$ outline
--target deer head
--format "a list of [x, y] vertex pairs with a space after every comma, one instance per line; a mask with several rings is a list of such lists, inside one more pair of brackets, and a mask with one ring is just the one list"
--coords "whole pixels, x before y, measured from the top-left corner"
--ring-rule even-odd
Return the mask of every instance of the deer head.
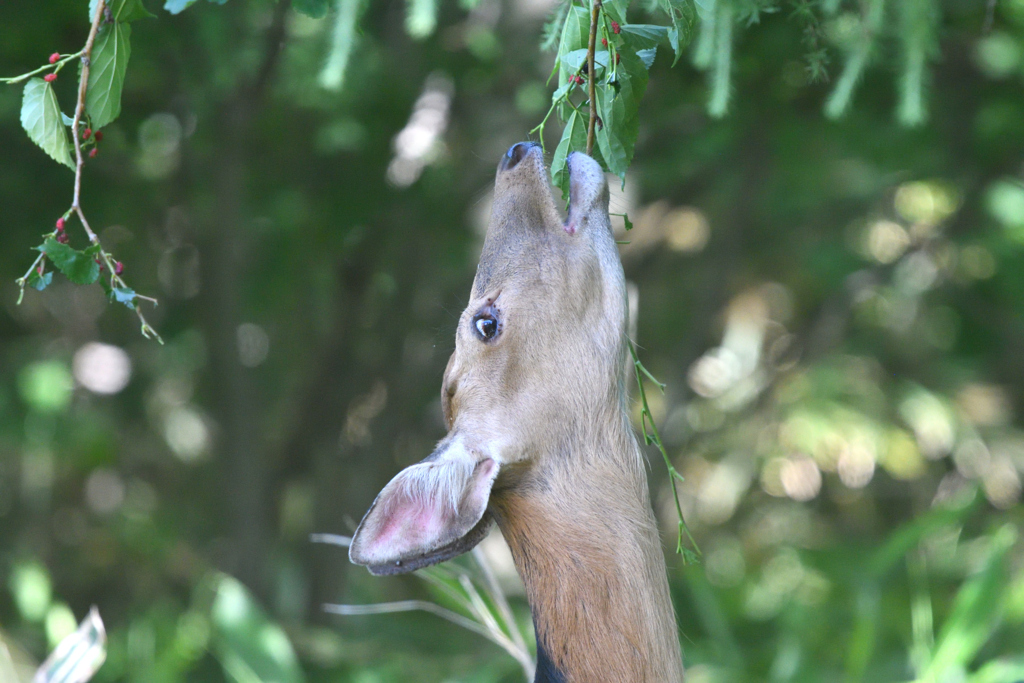
[[428, 458], [403, 470], [383, 489], [357, 528], [350, 547], [350, 560], [379, 575], [407, 572], [451, 558], [474, 547], [488, 531], [499, 500], [518, 491], [547, 486], [580, 463], [571, 461], [572, 443], [611, 421], [617, 432], [628, 432], [623, 404], [626, 302], [623, 273], [610, 227], [607, 184], [599, 164], [577, 152], [569, 156], [570, 196], [568, 215], [564, 220], [552, 196], [539, 144], [520, 143], [510, 148], [498, 166], [492, 213], [469, 303], [459, 320], [455, 348], [444, 375], [441, 397], [448, 433]]

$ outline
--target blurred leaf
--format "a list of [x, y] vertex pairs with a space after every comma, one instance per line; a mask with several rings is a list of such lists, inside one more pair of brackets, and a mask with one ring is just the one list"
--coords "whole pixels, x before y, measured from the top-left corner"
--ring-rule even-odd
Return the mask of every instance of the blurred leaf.
[[325, 16], [329, 8], [330, 0], [292, 0], [292, 7], [297, 11], [313, 18], [321, 18]]
[[68, 245], [60, 243], [50, 236], [43, 244], [42, 250], [56, 267], [71, 281], [77, 284], [91, 284], [97, 280], [99, 273], [99, 265], [95, 260], [99, 250], [95, 245], [83, 251], [76, 250]]
[[[24, 401], [31, 409], [40, 413], [56, 413], [65, 409], [70, 402], [73, 383], [71, 375], [64, 363], [54, 360], [33, 363], [22, 368], [18, 376], [19, 389]], [[45, 568], [36, 562], [20, 566], [11, 574], [11, 590], [23, 618], [33, 621], [41, 621], [51, 601], [51, 588], [49, 576]]]
[[346, 73], [354, 45], [356, 41], [357, 21], [363, 4], [362, 0], [338, 0], [330, 54], [319, 76], [319, 81], [322, 87], [337, 91], [343, 87]]
[[[50, 576], [45, 566], [36, 561], [20, 562], [14, 566], [9, 578], [9, 588], [22, 618], [30, 622], [41, 622], [52, 601], [52, 586]], [[31, 365], [22, 370], [20, 381], [23, 398], [33, 406], [44, 410], [63, 407], [67, 402], [62, 399], [68, 394], [66, 390], [70, 382], [66, 368], [61, 364], [54, 362], [44, 362]]]
[[1024, 678], [1024, 656], [1011, 659], [1002, 659], [989, 662], [981, 667], [967, 679], [967, 683], [1020, 683]]
[[121, 110], [121, 96], [125, 74], [130, 54], [130, 28], [129, 24], [115, 23], [103, 26], [98, 34], [92, 55], [92, 64], [89, 75], [88, 89], [86, 93], [85, 109], [90, 118], [92, 126], [96, 129], [102, 128], [117, 118]]
[[968, 666], [992, 633], [1002, 615], [1007, 584], [1005, 558], [1018, 536], [1017, 531], [1007, 524], [992, 535], [989, 554], [981, 570], [965, 582], [954, 599], [951, 611], [938, 637], [932, 660], [923, 678], [927, 680], [938, 680], [944, 672]]
[[554, 48], [562, 32], [565, 20], [571, 3], [565, 0], [561, 0], [552, 11], [543, 28], [540, 49], [543, 51], [548, 51]]
[[53, 159], [74, 170], [75, 164], [71, 155], [72, 146], [62, 119], [56, 96], [51, 85], [40, 78], [32, 78], [25, 85], [20, 118], [23, 127], [31, 140], [40, 147]]
[[906, 554], [928, 536], [952, 525], [960, 523], [976, 508], [977, 496], [973, 495], [964, 504], [956, 506], [943, 506], [935, 507], [927, 513], [904, 525], [891, 535], [886, 543], [870, 557], [867, 563], [868, 571], [872, 576], [881, 577], [902, 561]]
[[245, 587], [238, 580], [226, 575], [222, 575], [216, 580], [214, 600], [211, 609], [211, 619], [216, 637], [218, 656], [227, 674], [238, 683], [300, 683], [304, 678], [290, 641], [280, 626], [270, 621]]
[[436, 27], [437, 19], [437, 0], [406, 0], [406, 15], [405, 24], [406, 32], [414, 39], [424, 39], [433, 33]]
[[165, 0], [164, 9], [172, 14], [178, 14], [194, 4], [198, 0]]
[[106, 659], [106, 634], [104, 626], [97, 610], [94, 606], [76, 631], [64, 639], [38, 670], [32, 683], [87, 683], [99, 669]]

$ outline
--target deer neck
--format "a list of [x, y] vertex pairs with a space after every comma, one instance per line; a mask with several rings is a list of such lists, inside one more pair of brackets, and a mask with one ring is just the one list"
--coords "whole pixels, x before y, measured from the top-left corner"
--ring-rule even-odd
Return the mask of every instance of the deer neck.
[[683, 673], [674, 613], [669, 594], [664, 558], [648, 495], [646, 476], [639, 449], [627, 426], [619, 432], [588, 440], [566, 439], [546, 460], [553, 463], [492, 496], [492, 509], [525, 584], [537, 633], [538, 647], [538, 683], [603, 683], [610, 680], [640, 683], [680, 683]]

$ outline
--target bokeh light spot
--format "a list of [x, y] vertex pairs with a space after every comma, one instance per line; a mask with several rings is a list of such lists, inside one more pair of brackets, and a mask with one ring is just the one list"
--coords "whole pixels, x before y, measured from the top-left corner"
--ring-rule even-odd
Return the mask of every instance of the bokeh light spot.
[[75, 353], [72, 364], [74, 379], [91, 392], [99, 394], [116, 394], [126, 387], [131, 377], [132, 367], [130, 358], [124, 350], [116, 346], [95, 342], [91, 342], [84, 345]]

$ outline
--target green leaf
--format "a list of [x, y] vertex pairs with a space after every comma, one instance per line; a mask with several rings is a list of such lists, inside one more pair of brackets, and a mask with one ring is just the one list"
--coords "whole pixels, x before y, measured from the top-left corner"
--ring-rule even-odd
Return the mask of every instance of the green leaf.
[[673, 66], [677, 63], [683, 52], [691, 40], [696, 16], [696, 11], [692, 0], [659, 0], [659, 5], [670, 17], [672, 24], [667, 33], [667, 37], [675, 55]]
[[95, 260], [100, 248], [94, 245], [83, 251], [78, 251], [67, 245], [60, 243], [50, 236], [44, 242], [42, 250], [55, 266], [59, 270], [71, 281], [77, 284], [90, 284], [96, 281], [99, 275], [99, 265]]
[[588, 45], [589, 35], [589, 12], [584, 8], [573, 5], [568, 12], [563, 28], [561, 40], [559, 45], [556, 63], [559, 67], [559, 87], [567, 82], [570, 75], [574, 75], [576, 71], [566, 68], [563, 58], [570, 53], [581, 49], [585, 51]]
[[123, 304], [130, 309], [134, 310], [135, 306], [136, 293], [133, 289], [127, 288], [115, 288], [110, 291], [109, 295], [112, 300]]
[[73, 126], [74, 121], [73, 117], [70, 117], [61, 112], [60, 116], [61, 116], [62, 121], [65, 125], [69, 127]]
[[172, 14], [178, 14], [194, 4], [198, 0], [165, 0], [164, 9]]
[[630, 220], [627, 214], [624, 213], [623, 216], [625, 231], [629, 231], [633, 229], [633, 224]]
[[603, 5], [604, 12], [613, 20], [622, 25], [626, 25], [626, 12], [629, 6], [630, 0], [607, 0]]
[[621, 60], [617, 70], [616, 86], [601, 86], [595, 93], [598, 105], [598, 113], [604, 125], [597, 131], [597, 143], [608, 170], [623, 179], [632, 159], [639, 128], [639, 105], [646, 87], [648, 78], [646, 68], [641, 58], [624, 48], [620, 53]]
[[588, 119], [577, 110], [572, 109], [566, 124], [560, 141], [554, 153], [551, 165], [552, 179], [554, 184], [561, 188], [564, 198], [568, 198], [569, 192], [569, 175], [566, 161], [569, 154], [574, 151], [586, 152], [586, 144]]
[[60, 109], [52, 85], [39, 78], [32, 78], [25, 84], [21, 114], [21, 123], [31, 140], [40, 147], [53, 159], [74, 169], [75, 164], [71, 156], [71, 143], [61, 117]]
[[125, 74], [130, 54], [130, 27], [127, 23], [106, 24], [99, 32], [92, 54], [92, 65], [90, 71], [85, 106], [93, 127], [97, 129], [102, 128], [117, 118], [121, 109], [121, 96]]
[[77, 629], [61, 641], [36, 673], [33, 679], [34, 683], [77, 683], [90, 680], [106, 660], [106, 634], [104, 625], [96, 608], [93, 607]]
[[291, 643], [282, 628], [268, 618], [249, 592], [238, 580], [224, 574], [217, 582], [211, 612], [211, 620], [216, 636], [215, 644], [217, 655], [228, 677], [239, 683], [260, 682], [289, 683], [301, 683], [304, 678]]
[[664, 26], [644, 24], [626, 24], [621, 26], [621, 34], [626, 44], [638, 50], [655, 47], [661, 42], [667, 39], [668, 28]]
[[1006, 525], [990, 537], [991, 546], [988, 557], [980, 571], [964, 583], [955, 597], [948, 617], [937, 639], [933, 655], [927, 671], [920, 679], [926, 680], [940, 680], [943, 673], [965, 667], [972, 661], [998, 625], [1005, 607], [1005, 595], [1008, 589], [1006, 555], [1017, 539], [1018, 533], [1012, 526]]
[[292, 0], [292, 7], [297, 11], [313, 18], [321, 18], [325, 16], [329, 8], [330, 0]]
[[552, 95], [552, 103], [555, 103], [568, 93], [572, 87], [574, 83], [568, 81], [559, 87]]
[[974, 493], [957, 506], [939, 506], [903, 525], [888, 537], [886, 542], [866, 558], [864, 571], [868, 576], [882, 578], [902, 561], [905, 556], [924, 539], [948, 527], [961, 524], [977, 507], [979, 497]]
[[[588, 49], [579, 49], [571, 52], [561, 57], [562, 62], [569, 73], [576, 73], [587, 59]], [[595, 67], [608, 67], [609, 51], [597, 51], [595, 54]]]
[[[111, 15], [116, 22], [129, 22], [145, 18], [155, 18], [155, 15], [151, 13], [146, 9], [141, 0], [110, 0], [107, 4], [110, 10]], [[90, 0], [88, 19], [90, 23], [95, 15], [96, 7], [99, 0]]]
[[648, 49], [637, 50], [637, 56], [640, 58], [646, 69], [650, 69], [653, 65], [656, 55], [657, 49], [655, 46]]
[[968, 683], [1018, 683], [1024, 679], [1024, 657], [1015, 657], [996, 660], [991, 661], [982, 666], [968, 679]]
[[37, 270], [33, 270], [26, 282], [27, 285], [32, 287], [38, 291], [42, 291], [51, 284], [53, 276], [53, 271], [48, 271], [41, 275], [39, 274]]

